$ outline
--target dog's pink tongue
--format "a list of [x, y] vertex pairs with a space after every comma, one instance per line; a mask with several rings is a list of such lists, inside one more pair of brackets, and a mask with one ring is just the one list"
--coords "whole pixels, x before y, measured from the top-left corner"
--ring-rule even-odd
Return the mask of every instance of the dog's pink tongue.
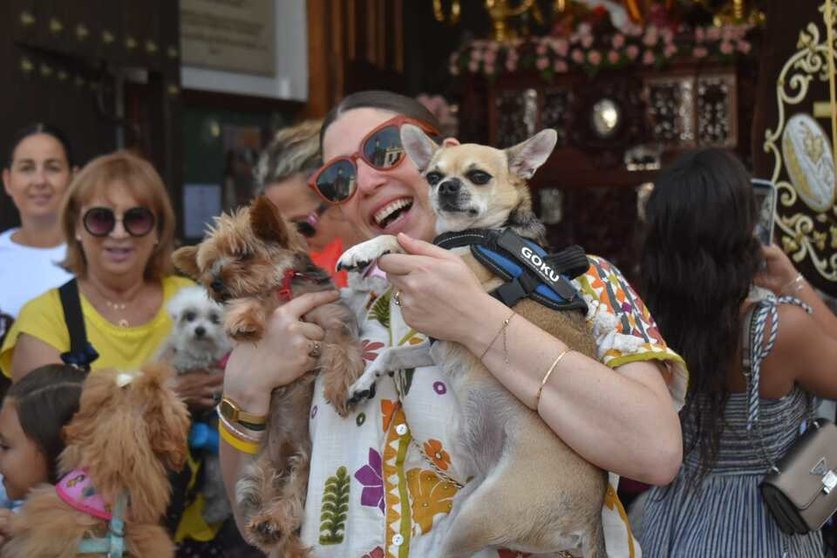
[[387, 277], [386, 273], [381, 270], [376, 263], [374, 263], [368, 267], [364, 274], [364, 278], [381, 277], [386, 281]]

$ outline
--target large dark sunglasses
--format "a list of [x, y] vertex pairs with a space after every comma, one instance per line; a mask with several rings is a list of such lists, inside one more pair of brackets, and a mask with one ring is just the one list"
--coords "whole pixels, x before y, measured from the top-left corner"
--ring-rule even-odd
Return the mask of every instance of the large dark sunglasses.
[[135, 237], [141, 237], [150, 233], [154, 228], [156, 221], [154, 213], [147, 208], [141, 206], [128, 209], [123, 214], [121, 219], [117, 217], [113, 209], [106, 207], [94, 207], [86, 211], [82, 219], [85, 230], [90, 234], [97, 237], [104, 237], [110, 234], [115, 228], [117, 221], [121, 221], [123, 227], [128, 234]]
[[400, 128], [402, 124], [408, 123], [416, 125], [429, 134], [437, 136], [439, 132], [426, 123], [400, 114], [381, 124], [366, 135], [360, 143], [360, 149], [351, 155], [335, 157], [325, 163], [310, 179], [309, 186], [317, 192], [323, 200], [331, 204], [341, 204], [350, 199], [356, 191], [357, 173], [357, 159], [361, 159], [370, 166], [381, 171], [388, 171], [397, 167], [406, 157], [400, 136]]
[[320, 203], [316, 209], [312, 211], [303, 219], [292, 221], [297, 228], [298, 232], [308, 239], [316, 235], [317, 231], [316, 227], [322, 215], [328, 207], [328, 205], [324, 203]]

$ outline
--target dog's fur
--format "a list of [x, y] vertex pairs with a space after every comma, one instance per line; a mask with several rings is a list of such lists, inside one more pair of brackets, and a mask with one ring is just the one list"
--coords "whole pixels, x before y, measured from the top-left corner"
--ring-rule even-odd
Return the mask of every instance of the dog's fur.
[[[607, 481], [606, 473], [583, 459], [556, 436], [538, 416], [501, 385], [475, 355], [456, 343], [442, 341], [427, 345], [391, 349], [381, 354], [352, 389], [355, 399], [369, 393], [381, 372], [437, 363], [449, 374], [456, 399], [462, 403], [461, 429], [456, 435], [461, 457], [469, 460], [464, 476], [473, 478], [456, 497], [442, 545], [442, 557], [470, 556], [486, 547], [503, 547], [539, 554], [581, 547], [585, 557], [605, 557], [601, 512]], [[406, 151], [430, 185], [430, 200], [437, 217], [437, 233], [475, 228], [496, 229], [509, 227], [520, 235], [544, 244], [544, 228], [532, 212], [527, 181], [549, 156], [556, 143], [555, 131], [545, 130], [526, 141], [505, 150], [475, 144], [459, 145], [448, 143], [438, 146], [416, 126], [404, 125], [400, 133]], [[595, 359], [595, 343], [580, 312], [555, 312], [527, 298], [514, 305], [515, 312], [568, 344], [573, 349]], [[338, 262], [341, 268], [357, 268], [388, 252], [403, 252], [394, 236], [381, 236], [349, 249]], [[488, 291], [503, 282], [475, 260], [466, 248], [457, 250]]]
[[[159, 358], [172, 365], [178, 374], [204, 373], [209, 374], [223, 374], [221, 363], [231, 350], [232, 345], [223, 328], [223, 307], [210, 298], [202, 285], [181, 288], [166, 305], [173, 324], [171, 333], [161, 348]], [[208, 523], [216, 523], [230, 517], [232, 511], [224, 488], [218, 455], [206, 451], [202, 460], [202, 477], [201, 492], [204, 498], [203, 518]], [[209, 423], [212, 428], [216, 428], [217, 417], [213, 411], [208, 411], [193, 417], [193, 421]]]
[[[256, 342], [262, 337], [267, 319], [282, 302], [277, 296], [287, 270], [304, 274], [291, 282], [293, 296], [308, 292], [335, 289], [327, 273], [315, 266], [308, 255], [305, 240], [266, 197], [259, 197], [248, 207], [220, 217], [211, 233], [199, 246], [181, 248], [173, 255], [176, 266], [202, 283], [213, 298], [226, 305], [225, 329], [233, 339]], [[247, 539], [271, 556], [292, 558], [310, 556], [310, 550], [303, 546], [298, 535], [302, 523], [311, 453], [308, 419], [313, 393], [314, 375], [308, 373], [288, 386], [275, 390], [272, 394], [266, 435], [261, 453], [236, 486], [236, 497], [247, 527]], [[319, 306], [304, 316], [303, 320], [320, 325], [326, 331], [317, 368], [323, 375], [325, 397], [343, 417], [348, 413], [349, 387], [361, 374], [364, 367], [355, 318], [347, 306], [339, 302]]]
[[[160, 524], [170, 497], [169, 471], [180, 470], [185, 463], [189, 417], [185, 406], [172, 389], [171, 369], [163, 364], [145, 365], [124, 388], [126, 374], [113, 371], [97, 371], [87, 378], [83, 387], [79, 410], [64, 430], [66, 446], [59, 459], [59, 471], [63, 474], [83, 467], [106, 503], [112, 506], [119, 494], [127, 492], [129, 501], [125, 517], [125, 555], [138, 558], [174, 556], [174, 547], [167, 532]], [[104, 537], [108, 531], [108, 522], [71, 507], [60, 498], [52, 485], [45, 485], [32, 490], [19, 514], [12, 519], [12, 539], [2, 547], [2, 558], [49, 558], [82, 556], [75, 551], [84, 537]]]

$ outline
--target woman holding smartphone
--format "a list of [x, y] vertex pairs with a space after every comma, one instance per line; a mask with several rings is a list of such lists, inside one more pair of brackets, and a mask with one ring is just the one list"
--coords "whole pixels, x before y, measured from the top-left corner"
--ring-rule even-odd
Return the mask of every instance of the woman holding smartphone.
[[[763, 444], [770, 459], [777, 461], [797, 439], [802, 424], [808, 415], [809, 395], [837, 398], [837, 320], [778, 246], [760, 244], [754, 235], [758, 212], [751, 178], [740, 162], [724, 150], [705, 150], [684, 155], [659, 177], [646, 206], [647, 233], [641, 263], [642, 292], [666, 340], [685, 359], [691, 375], [683, 411], [684, 464], [671, 486], [651, 489], [638, 535], [645, 555], [657, 557], [823, 556], [820, 532], [792, 536], [784, 535], [765, 508], [758, 489], [768, 467], [757, 444]], [[760, 366], [760, 381], [750, 385], [757, 393], [761, 429], [747, 429], [751, 408], [746, 375], [753, 367], [742, 364], [742, 337], [749, 324], [744, 318], [756, 306], [776, 312], [766, 324], [766, 333], [775, 330], [775, 344]]]

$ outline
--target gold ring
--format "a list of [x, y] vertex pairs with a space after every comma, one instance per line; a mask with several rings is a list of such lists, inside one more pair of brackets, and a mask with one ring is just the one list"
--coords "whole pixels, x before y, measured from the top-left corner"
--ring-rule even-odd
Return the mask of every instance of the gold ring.
[[321, 354], [321, 344], [315, 341], [310, 344], [311, 348], [308, 354], [311, 358], [318, 358]]
[[401, 302], [401, 292], [400, 290], [396, 290], [395, 294], [394, 292], [393, 300], [395, 304], [396, 305], [400, 307], [402, 303]]

